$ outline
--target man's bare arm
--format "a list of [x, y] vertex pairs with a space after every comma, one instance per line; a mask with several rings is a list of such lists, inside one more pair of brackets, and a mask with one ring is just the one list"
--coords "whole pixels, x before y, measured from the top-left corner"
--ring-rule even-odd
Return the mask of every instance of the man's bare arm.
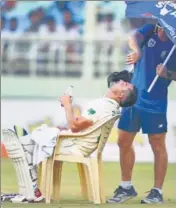
[[128, 43], [131, 50], [135, 51], [139, 51], [142, 49], [140, 48], [143, 41], [144, 41], [144, 37], [140, 32], [136, 31], [135, 31], [133, 32], [132, 32], [130, 36], [128, 38]]
[[73, 114], [73, 109], [71, 104], [71, 100], [69, 96], [65, 95], [61, 97], [60, 96], [60, 101], [64, 108], [65, 108], [66, 116], [68, 122], [68, 126], [72, 131], [73, 132], [78, 132], [87, 128], [93, 124], [93, 121], [86, 118], [82, 116], [75, 117], [74, 112]]
[[70, 105], [66, 105], [64, 106], [65, 110], [68, 123], [69, 128], [73, 131], [71, 132], [78, 132], [87, 128], [93, 124], [93, 121], [92, 120], [88, 120], [88, 119], [82, 116], [76, 117], [74, 116], [73, 111], [71, 104]]
[[93, 121], [86, 118], [82, 116], [78, 116], [80, 117], [77, 117], [73, 120], [72, 125], [72, 129], [71, 127], [72, 132], [79, 132], [83, 130], [88, 128], [89, 127], [93, 125]]
[[66, 103], [68, 104], [63, 105], [65, 110], [67, 120], [69, 129], [73, 128], [72, 127], [72, 124], [74, 117], [73, 111], [71, 103]]
[[129, 47], [132, 52], [131, 53], [127, 55], [126, 62], [128, 64], [133, 64], [138, 63], [136, 62], [140, 59], [141, 55], [141, 48], [140, 48], [142, 41], [143, 43], [144, 37], [140, 32], [136, 31], [134, 32], [130, 35], [128, 39], [128, 43]]

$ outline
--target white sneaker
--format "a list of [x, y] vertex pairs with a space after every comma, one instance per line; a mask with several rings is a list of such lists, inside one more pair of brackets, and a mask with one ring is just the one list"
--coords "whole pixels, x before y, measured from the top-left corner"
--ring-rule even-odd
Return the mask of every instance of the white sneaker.
[[18, 195], [11, 199], [10, 201], [13, 203], [28, 203], [39, 202], [43, 201], [44, 197], [42, 196], [41, 192], [38, 188], [35, 190], [35, 194], [34, 199], [28, 200], [30, 199], [25, 199], [27, 198], [23, 195]]
[[25, 197], [24, 195], [18, 195], [16, 196], [10, 200], [12, 203], [28, 203], [29, 202]]

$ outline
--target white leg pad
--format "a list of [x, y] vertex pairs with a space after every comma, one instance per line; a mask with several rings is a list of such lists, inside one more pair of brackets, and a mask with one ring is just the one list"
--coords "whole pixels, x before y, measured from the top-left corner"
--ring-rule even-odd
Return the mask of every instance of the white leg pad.
[[27, 200], [33, 200], [34, 198], [34, 192], [32, 184], [32, 180], [30, 176], [29, 169], [26, 159], [24, 151], [22, 146], [18, 138], [14, 132], [10, 130], [6, 129], [4, 130], [2, 130], [3, 138], [3, 142], [6, 148], [8, 155], [8, 157], [12, 159], [14, 167], [15, 167], [18, 182], [19, 190], [19, 194], [23, 195], [25, 196]]

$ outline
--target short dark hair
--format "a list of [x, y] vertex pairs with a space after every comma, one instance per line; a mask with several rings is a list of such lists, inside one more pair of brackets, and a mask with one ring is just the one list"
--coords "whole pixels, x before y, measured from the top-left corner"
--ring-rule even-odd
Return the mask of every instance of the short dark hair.
[[125, 97], [122, 101], [121, 99], [119, 106], [120, 104], [120, 107], [127, 107], [132, 106], [136, 103], [138, 95], [138, 91], [136, 87], [134, 85], [133, 88], [128, 90], [126, 93]]
[[111, 85], [111, 83], [120, 81], [121, 80], [125, 81], [126, 82], [130, 82], [132, 77], [132, 74], [126, 70], [124, 70], [120, 72], [114, 72], [109, 75], [107, 79], [107, 83], [109, 88]]

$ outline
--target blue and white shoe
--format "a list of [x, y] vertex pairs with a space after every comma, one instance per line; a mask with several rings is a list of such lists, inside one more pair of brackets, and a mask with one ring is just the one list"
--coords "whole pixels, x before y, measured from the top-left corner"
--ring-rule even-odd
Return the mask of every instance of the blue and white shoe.
[[142, 200], [141, 199], [141, 204], [159, 204], [164, 203], [162, 194], [160, 194], [158, 190], [154, 189], [151, 189], [151, 190], [147, 197]]
[[114, 191], [114, 195], [113, 198], [108, 199], [107, 202], [108, 203], [122, 203], [137, 196], [137, 193], [132, 185], [130, 188], [126, 189], [120, 186]]

